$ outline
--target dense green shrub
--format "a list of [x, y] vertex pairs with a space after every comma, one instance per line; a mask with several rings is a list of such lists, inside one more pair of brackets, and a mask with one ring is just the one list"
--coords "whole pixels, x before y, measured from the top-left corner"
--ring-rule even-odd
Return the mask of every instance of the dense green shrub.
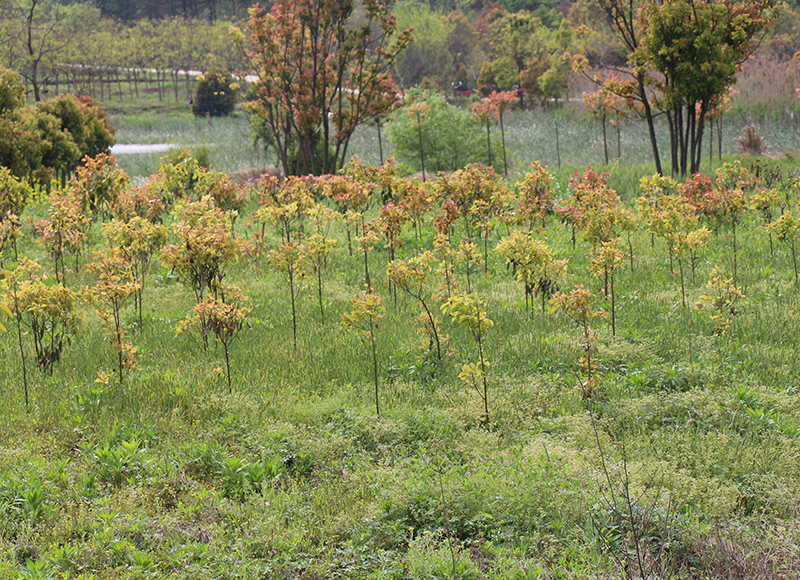
[[192, 111], [195, 116], [205, 116], [218, 117], [231, 115], [235, 107], [237, 86], [233, 81], [231, 74], [227, 71], [217, 67], [213, 67], [198, 78], [192, 106]]
[[[474, 123], [470, 112], [449, 104], [443, 95], [432, 91], [412, 89], [406, 93], [407, 102], [426, 102], [430, 109], [420, 119], [422, 148], [426, 170], [433, 173], [441, 171], [453, 171], [473, 162], [488, 163], [484, 129]], [[420, 135], [418, 131], [416, 115], [410, 115], [406, 107], [395, 113], [395, 120], [387, 126], [387, 133], [397, 161], [416, 171], [422, 170], [420, 158]], [[502, 159], [502, 155], [493, 155], [493, 159]]]
[[6, 167], [16, 177], [47, 184], [52, 177], [61, 177], [62, 185], [86, 155], [93, 157], [101, 153], [107, 153], [114, 142], [114, 129], [109, 123], [106, 113], [90, 98], [61, 95], [30, 107], [25, 106], [23, 81], [17, 73], [0, 66], [0, 166]]

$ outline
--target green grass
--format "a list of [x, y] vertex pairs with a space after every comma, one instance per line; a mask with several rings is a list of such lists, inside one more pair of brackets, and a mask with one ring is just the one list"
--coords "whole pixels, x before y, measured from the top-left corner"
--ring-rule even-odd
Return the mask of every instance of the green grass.
[[[319, 324], [313, 283], [301, 291], [298, 350], [293, 352], [286, 285], [260, 258], [242, 257], [226, 276], [250, 295], [250, 325], [233, 346], [233, 390], [227, 391], [221, 347], [174, 333], [176, 324], [192, 310], [192, 293], [157, 266], [145, 293], [145, 325], [132, 335], [140, 365], [124, 384], [96, 382], [100, 369], [113, 376], [115, 354], [88, 303], [84, 328], [49, 376], [31, 368], [32, 408], [24, 410], [18, 348], [13, 330], [0, 337], [1, 400], [0, 412], [0, 577], [126, 578], [413, 578], [450, 577], [453, 551], [459, 578], [520, 578], [623, 577], [617, 562], [634, 528], [655, 555], [664, 544], [677, 577], [722, 578], [735, 551], [787, 554], [782, 561], [748, 563], [747, 574], [770, 569], [773, 578], [792, 576], [799, 566], [796, 541], [800, 411], [797, 387], [800, 288], [793, 282], [787, 246], [778, 243], [772, 256], [757, 218], [750, 216], [739, 230], [739, 280], [747, 297], [727, 338], [714, 337], [706, 314], [681, 308], [679, 281], [671, 272], [664, 243], [640, 231], [633, 238], [635, 261], [618, 276], [617, 338], [603, 322], [597, 325], [602, 380], [597, 398], [585, 405], [577, 395], [578, 332], [568, 320], [540, 310], [524, 311], [522, 290], [492, 253], [489, 276], [473, 272], [476, 289], [487, 300], [494, 325], [485, 334], [486, 356], [490, 362], [490, 429], [480, 427], [482, 408], [477, 394], [457, 379], [462, 365], [475, 358], [475, 345], [464, 329], [442, 320], [448, 353], [438, 365], [425, 357], [410, 317], [418, 304], [400, 294], [395, 305], [385, 281], [386, 252], [373, 252], [370, 267], [389, 310], [378, 332], [382, 417], [374, 417], [368, 345], [341, 330], [337, 321], [362, 286], [360, 255], [348, 256], [341, 228], [338, 251], [326, 267], [326, 325]], [[589, 246], [580, 239], [573, 250], [568, 229], [552, 219], [542, 237], [571, 264], [565, 291], [577, 282], [599, 290], [586, 268]], [[725, 229], [711, 238], [689, 291], [690, 305], [699, 298], [714, 264], [731, 271], [731, 236]], [[615, 517], [607, 502], [611, 497], [589, 412], [593, 413], [616, 499], [628, 473], [634, 519]], [[401, 258], [423, 249], [407, 228]], [[48, 262], [27, 232], [22, 251]], [[84, 271], [68, 275], [75, 289], [92, 282]], [[253, 234], [245, 215], [236, 222], [240, 236]], [[505, 230], [493, 231], [493, 246]]]

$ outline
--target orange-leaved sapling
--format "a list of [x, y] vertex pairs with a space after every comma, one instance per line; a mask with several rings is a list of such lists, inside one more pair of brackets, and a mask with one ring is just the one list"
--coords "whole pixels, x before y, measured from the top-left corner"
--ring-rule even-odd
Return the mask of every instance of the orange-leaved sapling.
[[492, 92], [488, 98], [498, 113], [501, 135], [501, 141], [503, 154], [504, 170], [504, 175], [508, 176], [508, 167], [505, 137], [504, 122], [504, 113], [515, 101], [518, 94], [514, 91], [503, 91], [501, 92]]
[[800, 240], [800, 215], [798, 215], [797, 210], [788, 210], [777, 220], [769, 224], [768, 228], [771, 234], [775, 233], [780, 241], [788, 245], [791, 251], [795, 282], [798, 282], [798, 270], [795, 243]]
[[214, 294], [224, 278], [226, 265], [235, 260], [241, 245], [232, 232], [232, 218], [228, 213], [217, 207], [210, 196], [205, 196], [199, 201], [181, 202], [175, 205], [176, 220], [171, 227], [178, 239], [178, 243], [165, 246], [160, 255], [161, 262], [175, 273], [180, 280], [191, 287], [198, 302], [203, 300], [207, 289]]
[[733, 164], [726, 163], [715, 172], [715, 194], [711, 199], [711, 204], [709, 208], [713, 213], [714, 218], [719, 225], [727, 224], [731, 226], [733, 249], [733, 282], [736, 283], [738, 274], [738, 264], [737, 225], [742, 219], [747, 209], [747, 201], [746, 192], [754, 190], [755, 176], [747, 169], [742, 166], [737, 159]]
[[199, 326], [205, 338], [211, 333], [223, 347], [226, 369], [226, 376], [229, 393], [232, 391], [230, 360], [230, 349], [232, 344], [246, 325], [247, 316], [253, 309], [242, 305], [249, 299], [237, 286], [222, 284], [218, 290], [216, 297], [207, 297], [195, 305], [194, 310], [195, 314], [178, 324], [177, 333], [180, 334]]
[[762, 221], [762, 226], [767, 229], [770, 248], [770, 256], [774, 255], [773, 231], [770, 226], [774, 221], [774, 215], [783, 198], [782, 193], [776, 188], [757, 185], [754, 192], [750, 197], [750, 207], [755, 210], [761, 215]]
[[29, 329], [34, 342], [37, 364], [43, 371], [52, 371], [52, 365], [60, 359], [64, 346], [76, 335], [82, 321], [82, 316], [77, 306], [77, 296], [61, 284], [48, 284], [40, 274], [41, 268], [37, 261], [23, 258], [19, 261], [15, 270], [7, 272], [4, 286], [3, 301], [15, 314], [18, 322]]
[[153, 254], [161, 248], [167, 242], [167, 228], [163, 224], [151, 222], [143, 217], [134, 216], [127, 220], [114, 219], [104, 224], [102, 229], [110, 244], [122, 251], [133, 266], [134, 275], [141, 285], [134, 296], [134, 306], [138, 316], [139, 329], [143, 324], [142, 301], [146, 278], [150, 265], [150, 260]]
[[591, 292], [581, 284], [576, 286], [572, 293], [566, 294], [559, 292], [550, 300], [551, 312], [561, 311], [577, 324], [581, 333], [578, 345], [581, 350], [582, 355], [579, 361], [584, 376], [578, 376], [578, 387], [583, 401], [589, 400], [597, 391], [599, 384], [597, 370], [597, 350], [595, 336], [590, 324], [592, 318], [605, 317], [606, 312], [601, 309], [595, 308], [592, 304], [594, 297]]
[[629, 211], [620, 205], [620, 198], [617, 192], [609, 186], [610, 175], [606, 173], [598, 174], [588, 167], [583, 174], [576, 173], [570, 177], [570, 185], [573, 189], [572, 207], [573, 211], [572, 217], [576, 226], [583, 234], [586, 240], [591, 243], [593, 248], [603, 241], [608, 241], [616, 236], [619, 229], [630, 229], [633, 219]]
[[296, 282], [304, 277], [307, 271], [306, 266], [308, 262], [308, 258], [305, 252], [307, 248], [299, 243], [295, 242], [286, 242], [281, 244], [277, 250], [270, 251], [268, 255], [268, 263], [284, 276], [289, 286], [292, 317], [293, 343], [293, 348], [296, 353], [297, 350], [297, 326], [296, 303]]
[[291, 176], [274, 191], [272, 196], [263, 196], [262, 205], [254, 214], [254, 219], [262, 225], [262, 241], [264, 230], [264, 224], [271, 223], [278, 231], [283, 242], [290, 243], [295, 233], [295, 241], [299, 241], [299, 237], [302, 231], [302, 223], [308, 213], [314, 206], [314, 199], [307, 182], [303, 178]]
[[[352, 225], [359, 222], [362, 213], [366, 211], [370, 204], [374, 188], [374, 184], [354, 177], [350, 175], [329, 175], [318, 178], [317, 184], [322, 190], [324, 196], [335, 201], [338, 210], [343, 216], [348, 245], [348, 254], [352, 257]], [[360, 163], [354, 168], [348, 166], [344, 169], [353, 171], [367, 179], [368, 171], [362, 171]]]
[[434, 251], [440, 262], [439, 272], [444, 280], [442, 293], [446, 298], [456, 291], [454, 264], [456, 253], [452, 246], [451, 235], [455, 223], [460, 216], [460, 211], [452, 199], [447, 199], [442, 206], [442, 213], [437, 214], [434, 220], [435, 235], [434, 240]]
[[466, 281], [466, 292], [470, 294], [472, 290], [471, 283], [471, 273], [474, 268], [480, 266], [481, 256], [477, 246], [473, 241], [466, 239], [460, 241], [457, 248], [454, 249], [452, 256], [454, 261], [459, 262], [463, 264]]
[[492, 165], [491, 143], [490, 132], [491, 125], [498, 123], [500, 119], [499, 111], [495, 104], [489, 97], [485, 97], [484, 99], [474, 102], [471, 109], [473, 122], [486, 128], [486, 135], [487, 149], [488, 165]]
[[120, 195], [127, 187], [129, 179], [128, 175], [117, 166], [116, 157], [100, 153], [95, 157], [84, 157], [82, 166], [77, 167], [75, 176], [70, 180], [69, 185], [70, 194], [80, 200], [82, 208], [86, 211], [93, 221], [99, 217], [104, 218], [110, 214]]
[[124, 370], [134, 371], [137, 365], [136, 356], [137, 348], [126, 340], [126, 326], [123, 322], [121, 313], [124, 303], [140, 289], [142, 283], [135, 277], [132, 261], [119, 249], [113, 248], [107, 251], [95, 252], [96, 261], [87, 265], [87, 269], [95, 273], [97, 280], [95, 286], [89, 289], [91, 301], [107, 330], [113, 346], [117, 353], [117, 370], [120, 384], [124, 379]]
[[433, 204], [433, 197], [426, 186], [414, 180], [395, 178], [391, 180], [391, 188], [394, 195], [399, 201], [409, 214], [414, 225], [415, 235], [416, 240], [419, 241], [423, 220]]
[[699, 298], [694, 307], [698, 310], [707, 309], [711, 311], [709, 318], [714, 325], [714, 335], [723, 337], [729, 333], [732, 320], [738, 313], [738, 304], [746, 298], [741, 287], [736, 286], [733, 278], [728, 278], [723, 275], [719, 267], [715, 266], [711, 273], [711, 278], [705, 287], [706, 293]]
[[34, 232], [39, 236], [44, 247], [54, 259], [56, 280], [66, 286], [64, 258], [67, 253], [74, 254], [76, 262], [83, 246], [86, 231], [90, 224], [90, 220], [82, 210], [80, 202], [76, 197], [70, 194], [60, 194], [56, 192], [50, 196], [47, 217], [34, 223]]
[[17, 214], [0, 212], [0, 269], [4, 267], [3, 260], [3, 254], [6, 247], [8, 246], [12, 248], [14, 253], [14, 259], [18, 259], [17, 240], [21, 233], [22, 227], [22, 223]]
[[[389, 250], [389, 260], [390, 262], [395, 260], [397, 250], [403, 242], [400, 236], [404, 225], [411, 218], [402, 204], [390, 200], [380, 208], [376, 225], [383, 234], [386, 241], [385, 247]], [[389, 289], [393, 296], [396, 305], [397, 297], [396, 289], [392, 287], [393, 282], [389, 279]]]
[[668, 241], [678, 262], [681, 282], [682, 305], [686, 310], [686, 299], [684, 277], [684, 263], [688, 262], [691, 267], [693, 284], [696, 283], [695, 274], [695, 267], [700, 258], [698, 255], [699, 250], [706, 245], [710, 232], [707, 228], [704, 227], [688, 231], [678, 231], [668, 235]]
[[323, 268], [327, 265], [328, 257], [336, 250], [336, 239], [328, 236], [330, 226], [338, 217], [338, 213], [322, 204], [317, 204], [308, 212], [315, 227], [315, 233], [308, 237], [304, 244], [306, 254], [311, 273], [316, 274], [318, 301], [320, 310], [321, 324], [325, 323], [323, 296]]
[[606, 298], [610, 298], [611, 312], [612, 336], [615, 336], [615, 288], [614, 283], [616, 270], [621, 266], [625, 256], [626, 251], [618, 247], [622, 238], [615, 238], [608, 241], [604, 241], [600, 243], [600, 247], [595, 247], [591, 253], [591, 261], [589, 267], [593, 274], [598, 278], [603, 279], [603, 293]]
[[14, 250], [14, 260], [18, 258], [17, 246], [16, 242], [21, 229], [21, 222], [20, 217], [27, 202], [33, 194], [33, 190], [26, 181], [18, 179], [6, 167], [0, 167], [0, 269], [3, 264], [2, 254], [7, 245]]
[[113, 218], [124, 221], [128, 221], [135, 217], [139, 217], [147, 220], [152, 223], [161, 223], [163, 214], [166, 209], [165, 203], [158, 191], [159, 186], [157, 177], [153, 177], [144, 184], [133, 186], [120, 193], [111, 209]]
[[503, 238], [494, 249], [504, 260], [507, 266], [511, 267], [512, 273], [518, 281], [524, 284], [526, 311], [533, 302], [533, 295], [538, 293], [541, 297], [542, 310], [544, 313], [546, 301], [554, 294], [558, 287], [558, 281], [565, 276], [568, 264], [568, 259], [557, 260], [552, 250], [543, 242], [534, 238], [529, 231], [514, 230], [510, 235]]
[[0, 287], [3, 291], [0, 297], [0, 314], [4, 313], [13, 317], [17, 327], [17, 336], [22, 368], [26, 408], [29, 404], [26, 357], [23, 341], [23, 326], [28, 328], [33, 338], [36, 355], [37, 365], [44, 371], [52, 371], [53, 364], [60, 359], [66, 341], [67, 345], [77, 333], [82, 321], [82, 312], [78, 309], [76, 295], [59, 283], [53, 285], [47, 284], [40, 274], [41, 268], [37, 261], [21, 258], [14, 270], [3, 270], [0, 279]]
[[[658, 197], [641, 196], [638, 201], [640, 216], [646, 221], [648, 230], [652, 236], [657, 235], [665, 240], [669, 254], [671, 274], [673, 272], [673, 259], [677, 258], [681, 277], [682, 299], [685, 307], [685, 286], [683, 265], [688, 261], [691, 267], [693, 284], [695, 280], [695, 267], [699, 259], [697, 252], [705, 244], [710, 232], [707, 228], [698, 226], [699, 218], [695, 205], [683, 196], [666, 194]], [[660, 180], [667, 187], [676, 185], [672, 179], [658, 176], [641, 180], [643, 191], [646, 186], [653, 187], [656, 180]]]
[[485, 301], [475, 294], [461, 294], [453, 294], [441, 307], [443, 313], [450, 316], [457, 324], [467, 326], [475, 341], [478, 349], [478, 363], [473, 362], [463, 365], [459, 378], [478, 392], [483, 404], [483, 415], [480, 423], [487, 428], [490, 423], [488, 396], [488, 386], [487, 369], [489, 365], [489, 361], [485, 359], [483, 340], [484, 334], [494, 323], [488, 318]]
[[352, 299], [353, 310], [348, 313], [343, 313], [341, 317], [341, 325], [346, 330], [351, 330], [359, 332], [362, 343], [369, 341], [371, 347], [376, 415], [380, 416], [380, 408], [377, 355], [375, 331], [377, 330], [379, 323], [386, 311], [379, 294], [366, 292]]
[[361, 231], [362, 235], [356, 237], [356, 240], [359, 244], [359, 249], [364, 256], [365, 288], [368, 293], [372, 293], [372, 284], [369, 267], [369, 252], [379, 241], [379, 236], [377, 232], [379, 227], [377, 220], [365, 221], [364, 215], [359, 215], [358, 218], [360, 222]]
[[425, 349], [431, 353], [435, 344], [435, 351], [436, 361], [440, 361], [442, 357], [442, 349], [437, 318], [432, 314], [429, 303], [436, 299], [435, 290], [432, 286], [437, 260], [429, 250], [417, 257], [389, 262], [387, 269], [387, 277], [395, 286], [418, 301], [425, 311], [416, 319], [419, 323], [426, 341]]
[[540, 219], [543, 229], [546, 225], [546, 216], [554, 211], [552, 177], [549, 172], [536, 160], [531, 164], [531, 168], [521, 182], [517, 183], [517, 206], [514, 215], [514, 222], [525, 226], [529, 231], [533, 231], [535, 222]]

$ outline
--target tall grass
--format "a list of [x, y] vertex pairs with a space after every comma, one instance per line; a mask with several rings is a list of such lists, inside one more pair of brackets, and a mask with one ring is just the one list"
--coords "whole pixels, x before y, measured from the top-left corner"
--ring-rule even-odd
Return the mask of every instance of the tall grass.
[[[508, 115], [506, 133], [510, 164], [513, 174], [524, 174], [532, 161], [540, 161], [559, 176], [582, 170], [588, 166], [611, 173], [614, 186], [625, 196], [637, 195], [639, 176], [654, 173], [652, 150], [643, 120], [629, 119], [620, 130], [620, 158], [616, 156], [616, 132], [609, 128], [610, 165], [605, 167], [601, 129], [598, 124], [573, 105], [566, 105], [564, 109], [553, 111], [513, 111]], [[213, 168], [230, 173], [251, 170], [262, 171], [278, 165], [274, 154], [254, 145], [248, 120], [242, 112], [233, 117], [209, 120], [194, 118], [187, 114], [165, 118], [154, 118], [148, 115], [131, 115], [115, 118], [118, 143], [168, 143], [180, 147], [209, 146]], [[794, 157], [800, 150], [800, 136], [792, 116], [774, 117], [741, 113], [738, 109], [724, 117], [721, 156], [725, 158], [739, 154], [738, 137], [742, 136], [747, 125], [753, 123], [767, 147], [767, 155], [774, 158]], [[375, 127], [365, 127], [356, 132], [351, 142], [350, 153], [370, 164], [380, 165], [378, 131]], [[160, 154], [119, 155], [120, 166], [132, 175], [142, 178], [157, 172]], [[716, 129], [711, 134], [707, 126], [704, 141], [704, 153], [701, 163], [701, 172], [710, 173], [721, 164]], [[669, 167], [669, 138], [665, 123], [658, 123], [657, 128], [662, 166]], [[392, 156], [392, 148], [383, 131], [382, 142], [384, 160]]]

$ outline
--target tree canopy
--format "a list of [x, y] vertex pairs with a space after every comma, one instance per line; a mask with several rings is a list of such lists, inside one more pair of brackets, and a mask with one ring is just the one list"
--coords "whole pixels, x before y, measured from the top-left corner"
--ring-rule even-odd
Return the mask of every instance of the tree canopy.
[[[639, 109], [647, 121], [657, 171], [661, 174], [661, 161], [653, 118], [659, 110], [667, 117], [670, 135], [671, 168], [673, 175], [698, 172], [701, 148], [706, 117], [715, 100], [720, 99], [735, 81], [740, 65], [752, 52], [772, 22], [773, 0], [680, 0], [631, 2], [626, 0], [599, 0], [628, 52], [629, 67], [623, 70], [629, 80], [622, 83], [612, 74], [613, 84], [605, 87], [627, 99], [633, 93]], [[575, 60], [578, 70], [585, 70], [586, 60], [580, 57]]]
[[[390, 11], [390, 3], [379, 0], [366, 0], [356, 13], [353, 0], [277, 0], [269, 12], [257, 6], [251, 9], [249, 47], [246, 52], [251, 66], [258, 77], [246, 109], [261, 120], [261, 138], [276, 150], [285, 174], [333, 173], [341, 167], [346, 159], [349, 140], [358, 126], [380, 119], [396, 105], [398, 91], [389, 71], [397, 56], [412, 40], [410, 30], [396, 35], [396, 20]], [[238, 42], [246, 43], [242, 34]]]

